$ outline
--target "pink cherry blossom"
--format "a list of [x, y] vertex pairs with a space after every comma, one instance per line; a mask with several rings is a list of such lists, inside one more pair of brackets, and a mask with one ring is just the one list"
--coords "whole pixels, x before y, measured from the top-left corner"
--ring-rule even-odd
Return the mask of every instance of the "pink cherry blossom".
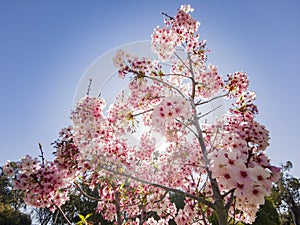
[[151, 37], [152, 37], [152, 50], [156, 53], [158, 53], [159, 57], [163, 60], [169, 60], [172, 56], [172, 55], [175, 51], [176, 46], [178, 46], [179, 42], [179, 38], [177, 34], [173, 29], [169, 28], [163, 28], [157, 27]]

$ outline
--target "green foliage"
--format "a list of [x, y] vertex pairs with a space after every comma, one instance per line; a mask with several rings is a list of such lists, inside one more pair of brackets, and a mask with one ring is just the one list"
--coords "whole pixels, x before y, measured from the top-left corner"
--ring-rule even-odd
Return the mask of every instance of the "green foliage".
[[[69, 197], [70, 199], [62, 208], [68, 217], [68, 218], [72, 218], [72, 221], [76, 223], [82, 221], [81, 217], [79, 216], [84, 215], [86, 215], [84, 220], [89, 219], [89, 221], [94, 222], [91, 224], [108, 224], [106, 225], [113, 224], [109, 222], [104, 220], [101, 214], [102, 213], [97, 213], [96, 210], [98, 202], [96, 200], [92, 200], [87, 197], [83, 196], [79, 191], [74, 189], [72, 193], [71, 193]], [[88, 186], [83, 184], [80, 184], [82, 191], [88, 195], [96, 199], [99, 198], [98, 191], [96, 187], [94, 190], [90, 190]]]
[[12, 208], [17, 209], [25, 206], [25, 204], [23, 200], [23, 196], [21, 192], [14, 190], [13, 189], [9, 182], [9, 179], [3, 174], [2, 169], [0, 166], [0, 202], [6, 205], [10, 205]]
[[[96, 212], [98, 202], [96, 200], [92, 200], [85, 196], [80, 192], [78, 188], [74, 188], [69, 195], [69, 200], [61, 207], [66, 216], [70, 219], [70, 221], [76, 224], [80, 225], [99, 224], [107, 225], [111, 225], [114, 223], [104, 220], [102, 214]], [[60, 225], [64, 225], [65, 221], [62, 215], [57, 211], [53, 213], [46, 209], [36, 209], [37, 219], [41, 225], [48, 225], [53, 224]], [[82, 183], [80, 183], [80, 189], [86, 194], [96, 199], [99, 198], [97, 188], [90, 190], [88, 186]]]
[[78, 215], [80, 219], [80, 221], [75, 224], [78, 225], [87, 225], [92, 224], [92, 222], [88, 222], [88, 218], [93, 214], [88, 214], [85, 216], [84, 216], [80, 214], [78, 214]]
[[0, 224], [3, 225], [30, 225], [31, 221], [30, 216], [20, 212], [19, 209], [24, 206], [25, 206], [21, 193], [12, 189], [9, 182], [8, 178], [3, 174], [2, 169], [0, 166]]
[[[265, 200], [265, 204], [260, 206], [260, 208], [257, 214], [256, 220], [251, 224], [254, 225], [280, 225], [280, 222], [279, 215], [273, 203], [271, 198], [266, 198]], [[215, 213], [209, 218], [209, 220], [212, 224], [213, 225], [218, 225], [218, 221], [217, 216]], [[239, 222], [235, 222], [233, 219], [229, 219], [229, 225], [247, 225], [247, 224]]]
[[293, 177], [289, 172], [292, 168], [292, 164], [289, 160], [283, 167], [282, 165], [281, 177], [277, 183], [273, 186], [272, 193], [272, 198], [276, 207], [278, 212], [280, 212], [280, 219], [282, 224], [287, 225], [293, 224], [300, 225], [300, 179]]
[[265, 200], [265, 204], [261, 206], [259, 212], [258, 210], [257, 216], [255, 222], [251, 225], [280, 225], [280, 222], [279, 215], [273, 203], [271, 198], [266, 198]]
[[29, 225], [31, 224], [31, 220], [29, 216], [29, 215], [24, 214], [6, 205], [6, 206], [1, 203], [0, 204], [0, 224], [3, 225]]

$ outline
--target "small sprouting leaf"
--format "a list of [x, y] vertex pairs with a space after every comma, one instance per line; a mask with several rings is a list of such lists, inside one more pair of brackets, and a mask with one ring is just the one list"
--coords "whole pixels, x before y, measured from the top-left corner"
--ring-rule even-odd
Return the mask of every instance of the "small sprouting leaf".
[[93, 215], [90, 213], [86, 215], [85, 219], [87, 219]]
[[83, 220], [84, 222], [85, 218], [83, 215], [79, 214], [78, 215], [82, 222]]

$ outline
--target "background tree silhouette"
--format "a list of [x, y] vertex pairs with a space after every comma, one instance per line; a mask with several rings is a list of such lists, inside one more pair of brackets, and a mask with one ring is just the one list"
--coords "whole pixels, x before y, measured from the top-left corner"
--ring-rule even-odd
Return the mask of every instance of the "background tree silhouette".
[[20, 212], [20, 209], [24, 209], [25, 208], [25, 204], [22, 197], [22, 193], [20, 191], [14, 190], [13, 189], [9, 181], [9, 179], [3, 172], [1, 166], [0, 169], [0, 224], [3, 225], [30, 225], [31, 221], [30, 216], [24, 213]]
[[280, 217], [282, 224], [287, 225], [293, 224], [300, 225], [300, 182], [299, 178], [296, 178], [289, 173], [293, 166], [292, 161], [287, 161], [282, 167], [281, 176], [278, 182], [274, 186], [272, 192], [272, 197], [277, 208], [280, 213]]

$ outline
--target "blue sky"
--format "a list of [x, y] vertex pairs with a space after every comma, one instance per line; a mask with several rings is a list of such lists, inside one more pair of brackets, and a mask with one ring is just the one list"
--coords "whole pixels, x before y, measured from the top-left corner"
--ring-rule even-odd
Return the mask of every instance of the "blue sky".
[[94, 60], [113, 48], [130, 42], [150, 39], [153, 29], [162, 22], [161, 11], [173, 15], [182, 3], [190, 3], [195, 9], [193, 16], [202, 23], [200, 30], [201, 37], [208, 40], [208, 46], [211, 50], [209, 61], [217, 65], [222, 74], [243, 70], [251, 77], [251, 89], [258, 93], [257, 103], [260, 110], [259, 121], [267, 126], [271, 133], [271, 144], [267, 152], [276, 166], [290, 159], [294, 165], [293, 174], [300, 178], [300, 149], [298, 144], [300, 121], [299, 91], [300, 79], [299, 58], [300, 46], [300, 1], [296, 0], [233, 0], [227, 1], [205, 0], [189, 1], [167, 0], [96, 1], [62, 0], [43, 1], [33, 0], [1, 0], [0, 5], [0, 114], [0, 154], [0, 165], [9, 159], [16, 160], [27, 154], [39, 155], [38, 142], [42, 143], [48, 157], [53, 153], [50, 143], [56, 140], [58, 131], [70, 123], [69, 116], [77, 86], [84, 72]]

